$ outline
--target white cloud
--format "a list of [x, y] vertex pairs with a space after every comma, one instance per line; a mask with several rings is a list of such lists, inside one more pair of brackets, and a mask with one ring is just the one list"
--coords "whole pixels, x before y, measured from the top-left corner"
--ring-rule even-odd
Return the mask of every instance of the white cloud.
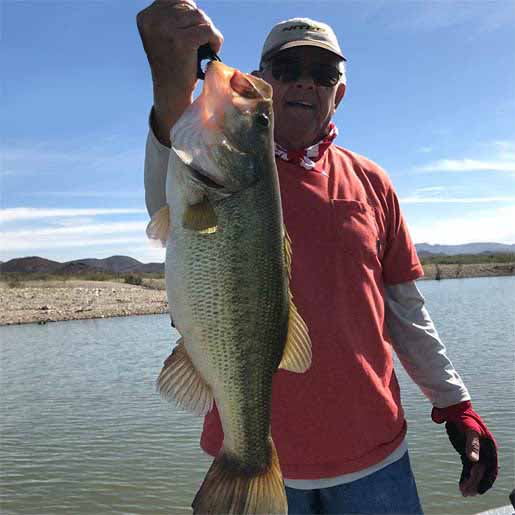
[[510, 244], [515, 243], [515, 209], [515, 205], [486, 210], [470, 212], [469, 214], [452, 217], [433, 216], [430, 220], [422, 222], [410, 222], [409, 227], [413, 240], [418, 243], [425, 242], [436, 244], [458, 244], [482, 241], [490, 241]]
[[9, 222], [25, 220], [35, 220], [47, 218], [68, 217], [98, 216], [105, 215], [136, 214], [146, 213], [146, 209], [120, 209], [114, 208], [110, 209], [94, 208], [79, 209], [67, 208], [53, 209], [28, 207], [26, 208], [11, 208], [0, 210], [0, 222]]
[[[103, 250], [107, 247], [112, 247], [116, 245], [124, 245], [124, 249], [111, 252], [118, 255], [118, 253], [131, 255], [131, 247], [125, 247], [125, 245], [134, 244], [141, 246], [147, 238], [143, 233], [140, 237], [136, 236], [132, 237], [131, 236], [110, 238], [83, 238], [78, 235], [74, 238], [57, 238], [39, 237], [28, 240], [25, 238], [11, 238], [4, 240], [4, 236], [0, 235], [1, 246], [3, 255], [19, 256], [19, 251], [25, 251], [22, 255], [32, 255], [35, 251], [44, 251], [58, 248], [67, 249], [73, 247], [82, 247], [82, 257], [95, 257], [98, 253], [96, 249], [91, 248], [97, 246]], [[43, 252], [40, 254], [45, 257], [49, 254]]]
[[[14, 223], [3, 223], [4, 230], [0, 232], [0, 246], [3, 260], [26, 255], [40, 255], [44, 257], [66, 255], [66, 260], [75, 258], [70, 255], [80, 253], [79, 257], [95, 257], [104, 253], [133, 255], [132, 248], [148, 248], [151, 253], [152, 243], [146, 238], [145, 229], [149, 220], [145, 209], [108, 209], [104, 208], [70, 209], [14, 208], [0, 211], [0, 221]], [[102, 223], [97, 221], [101, 216], [115, 216], [114, 220], [109, 220]], [[123, 215], [140, 215], [126, 221]]]
[[400, 204], [419, 204], [438, 203], [452, 203], [456, 204], [471, 203], [498, 203], [515, 202], [515, 196], [481, 197], [436, 197], [434, 196], [426, 197], [414, 195], [412, 196], [400, 198]]
[[48, 238], [57, 239], [62, 236], [66, 237], [75, 235], [79, 236], [96, 234], [97, 235], [119, 233], [139, 232], [144, 233], [147, 223], [142, 221], [136, 222], [119, 222], [104, 224], [95, 224], [85, 225], [79, 224], [71, 226], [52, 228], [21, 230], [14, 230], [6, 232], [0, 232], [0, 238], [8, 242], [18, 240], [29, 241], [29, 243], [40, 238]]
[[144, 190], [136, 190], [134, 191], [53, 191], [31, 192], [30, 197], [50, 197], [83, 198], [137, 198], [144, 199]]
[[502, 172], [515, 172], [515, 160], [511, 161], [509, 160], [503, 161], [499, 160], [485, 161], [465, 158], [463, 159], [444, 159], [432, 162], [426, 165], [417, 167], [416, 170], [423, 172], [479, 172], [483, 171]]
[[415, 195], [417, 195], [421, 193], [435, 193], [444, 191], [448, 189], [448, 187], [444, 186], [432, 186], [428, 187], [425, 187], [419, 188], [415, 191]]
[[415, 170], [421, 172], [454, 172], [458, 173], [475, 172], [502, 172], [515, 173], [515, 142], [506, 140], [495, 140], [493, 141], [481, 142], [476, 145], [481, 149], [481, 153], [487, 158], [478, 158], [474, 159], [470, 158], [446, 159], [435, 160], [426, 164], [415, 167]]
[[136, 163], [143, 163], [143, 150], [141, 146], [130, 147], [128, 142], [114, 142], [102, 138], [98, 142], [92, 141], [86, 145], [80, 140], [76, 142], [67, 144], [63, 152], [63, 145], [58, 146], [54, 143], [48, 142], [42, 142], [34, 144], [21, 144], [11, 143], [0, 146], [0, 153], [3, 169], [9, 170], [9, 175], [40, 175], [46, 173], [62, 173], [64, 169], [67, 173], [98, 172], [111, 173], [115, 171], [133, 168]]

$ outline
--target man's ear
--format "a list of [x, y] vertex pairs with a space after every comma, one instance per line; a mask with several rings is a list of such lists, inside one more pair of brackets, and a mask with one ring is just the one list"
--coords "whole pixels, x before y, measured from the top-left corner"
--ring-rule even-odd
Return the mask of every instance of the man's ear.
[[343, 98], [345, 94], [346, 89], [346, 85], [343, 83], [339, 83], [337, 89], [335, 99], [335, 109], [337, 108]]

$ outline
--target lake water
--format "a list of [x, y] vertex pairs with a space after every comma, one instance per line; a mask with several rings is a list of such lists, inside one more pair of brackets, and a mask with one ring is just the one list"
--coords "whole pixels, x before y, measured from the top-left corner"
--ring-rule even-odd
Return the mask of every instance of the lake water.
[[[178, 334], [170, 331], [167, 315], [157, 315], [0, 328], [1, 350], [1, 414], [0, 507], [4, 514], [101, 514], [116, 513], [177, 515], [191, 513], [189, 506], [211, 461], [198, 447], [201, 420], [177, 409], [156, 395], [154, 384], [163, 360], [168, 354]], [[420, 282], [420, 287], [454, 364], [470, 389], [475, 406], [496, 437], [500, 446], [501, 474], [493, 490], [482, 496], [464, 499], [458, 492], [457, 482], [461, 468], [458, 457], [448, 441], [443, 427], [430, 422], [430, 405], [402, 370], [398, 371], [409, 425], [408, 440], [419, 491], [426, 514], [471, 514], [509, 503], [507, 496], [514, 486], [515, 383], [514, 379], [515, 319], [515, 277]]]

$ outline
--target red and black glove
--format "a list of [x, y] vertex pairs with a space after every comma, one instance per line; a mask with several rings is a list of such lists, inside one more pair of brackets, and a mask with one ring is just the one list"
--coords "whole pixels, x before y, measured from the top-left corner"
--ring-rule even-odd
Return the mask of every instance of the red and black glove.
[[[432, 420], [439, 424], [446, 422], [446, 430], [452, 445], [460, 455], [463, 466], [461, 477], [459, 481], [460, 485], [470, 477], [472, 467], [477, 463], [484, 466], [484, 474], [477, 487], [477, 492], [482, 495], [491, 488], [498, 475], [498, 457], [496, 441], [480, 417], [473, 409], [470, 401], [465, 401], [458, 404], [443, 408], [433, 408], [431, 416]], [[466, 444], [467, 440], [466, 431], [475, 431], [479, 436], [480, 447], [479, 452], [479, 462], [473, 462], [467, 456]]]

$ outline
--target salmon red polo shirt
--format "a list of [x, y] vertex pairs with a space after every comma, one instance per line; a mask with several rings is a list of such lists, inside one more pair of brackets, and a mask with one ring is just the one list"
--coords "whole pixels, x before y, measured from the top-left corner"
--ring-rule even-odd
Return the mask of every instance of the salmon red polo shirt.
[[[321, 479], [359, 471], [381, 462], [401, 444], [406, 432], [406, 422], [401, 404], [399, 386], [393, 369], [392, 350], [385, 322], [384, 285], [411, 281], [421, 277], [423, 271], [400, 210], [398, 199], [387, 175], [378, 165], [359, 155], [331, 144], [312, 170], [307, 170], [295, 164], [277, 159], [285, 226], [292, 240], [292, 276], [290, 284], [294, 302], [309, 329], [313, 352], [312, 365], [306, 373], [299, 374], [279, 369], [274, 376], [271, 427], [283, 474], [287, 479]], [[223, 433], [216, 407], [205, 416], [201, 447], [215, 457], [223, 442]]]

